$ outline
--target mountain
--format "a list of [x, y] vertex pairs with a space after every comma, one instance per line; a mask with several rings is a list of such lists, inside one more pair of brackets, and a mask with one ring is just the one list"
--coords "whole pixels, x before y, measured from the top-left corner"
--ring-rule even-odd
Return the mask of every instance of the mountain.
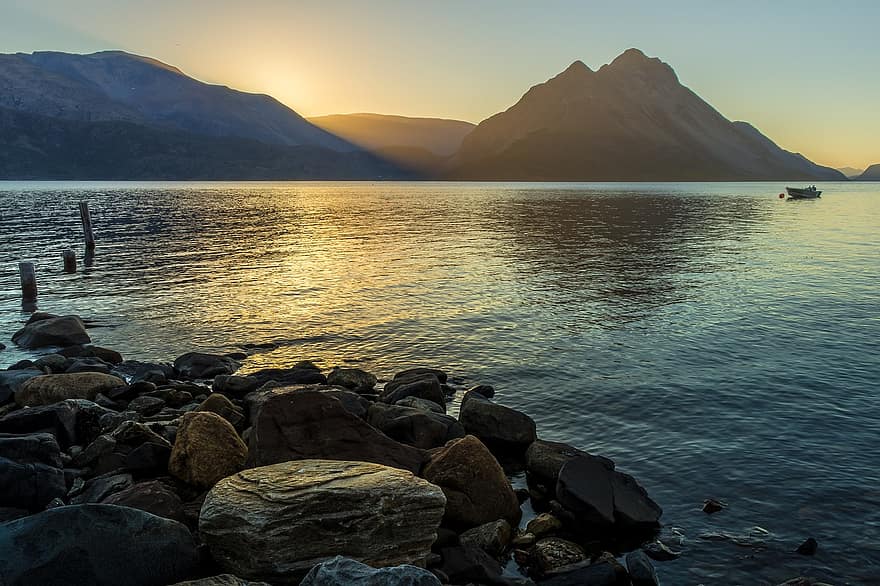
[[367, 151], [341, 152], [323, 147], [275, 145], [234, 137], [214, 137], [120, 120], [92, 122], [57, 118], [0, 108], [0, 179], [149, 180], [283, 180], [306, 179], [411, 179], [413, 174]]
[[348, 141], [405, 166], [430, 173], [438, 171], [444, 166], [448, 158], [458, 150], [465, 136], [476, 126], [472, 123], [455, 120], [396, 116], [367, 113], [332, 115], [309, 118], [309, 122]]
[[550, 81], [532, 87], [514, 106], [481, 122], [466, 138], [447, 170], [447, 178], [483, 180], [699, 181], [722, 180], [776, 180], [780, 179], [845, 180], [839, 171], [814, 164], [801, 155], [783, 150], [748, 123], [728, 120], [698, 96], [680, 83], [672, 67], [656, 58], [648, 58], [638, 49], [629, 49], [596, 72], [578, 60]]
[[85, 55], [51, 52], [0, 55], [0, 107], [50, 117], [91, 122], [117, 120], [157, 126], [209, 136], [246, 138], [279, 145], [316, 146], [342, 151], [357, 150], [353, 145], [311, 124], [291, 109], [269, 96], [242, 92], [224, 86], [207, 84], [187, 76], [178, 69], [155, 60], [118, 51], [108, 51]]
[[861, 175], [854, 178], [855, 180], [864, 181], [880, 181], [880, 163], [869, 166]]
[[863, 173], [864, 170], [851, 167], [841, 167], [836, 169], [847, 177], [851, 179], [857, 177]]

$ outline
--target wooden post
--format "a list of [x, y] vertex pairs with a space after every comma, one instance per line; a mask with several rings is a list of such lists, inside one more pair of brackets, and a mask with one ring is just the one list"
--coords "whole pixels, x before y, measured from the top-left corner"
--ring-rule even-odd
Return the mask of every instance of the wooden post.
[[63, 250], [63, 255], [64, 271], [67, 273], [75, 273], [77, 268], [77, 263], [76, 254], [74, 250], [70, 249]]
[[88, 202], [83, 201], [79, 203], [79, 208], [84, 232], [86, 247], [87, 250], [94, 250], [95, 246], [95, 241], [92, 227], [90, 214], [88, 206]]
[[35, 275], [35, 268], [33, 263], [29, 262], [19, 262], [19, 268], [20, 278], [23, 301], [32, 301], [36, 299], [37, 295], [37, 287]]

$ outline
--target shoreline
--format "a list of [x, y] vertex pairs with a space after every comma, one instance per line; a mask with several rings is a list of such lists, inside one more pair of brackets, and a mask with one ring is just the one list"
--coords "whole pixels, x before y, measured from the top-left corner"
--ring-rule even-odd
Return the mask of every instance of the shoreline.
[[[588, 584], [658, 583], [653, 565], [682, 555], [657, 539], [662, 511], [633, 477], [618, 471], [610, 460], [562, 443], [543, 441], [529, 415], [494, 402], [494, 388], [481, 384], [464, 392], [458, 419], [445, 413], [455, 389], [447, 384], [447, 372], [432, 368], [408, 369], [383, 382], [361, 369], [346, 366], [323, 371], [309, 361], [237, 376], [246, 354], [184, 354], [170, 363], [126, 362], [118, 352], [93, 345], [79, 317], [36, 314], [14, 338], [23, 347], [60, 346], [59, 352], [0, 371], [0, 460], [16, 479], [5, 488], [0, 543], [9, 532], [26, 545], [54, 522], [59, 529], [92, 520], [76, 537], [87, 540], [89, 531], [112, 532], [127, 557], [146, 555], [132, 539], [134, 526], [144, 526], [175, 545], [175, 555], [159, 564], [173, 582], [229, 572], [241, 580], [294, 583], [305, 575], [350, 571], [339, 554], [382, 567], [412, 564], [430, 571], [405, 570], [429, 583]], [[37, 560], [23, 557], [0, 570], [11, 583], [26, 583]], [[38, 561], [42, 571], [63, 571], [65, 539]], [[514, 490], [509, 476], [524, 472], [527, 486]], [[105, 569], [125, 566], [104, 550]], [[521, 576], [504, 575], [503, 565], [519, 567]], [[151, 583], [148, 576], [127, 576], [128, 583]]]

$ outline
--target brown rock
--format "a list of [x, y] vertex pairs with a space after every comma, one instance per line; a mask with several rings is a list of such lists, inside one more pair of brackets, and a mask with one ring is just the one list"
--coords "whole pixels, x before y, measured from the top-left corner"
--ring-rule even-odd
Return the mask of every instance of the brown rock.
[[451, 442], [433, 453], [430, 460], [423, 470], [423, 477], [442, 488], [447, 500], [445, 522], [454, 526], [473, 527], [503, 518], [513, 525], [517, 524], [521, 515], [518, 500], [500, 465], [482, 442], [472, 435]]
[[210, 412], [184, 413], [176, 438], [169, 462], [169, 471], [172, 475], [189, 484], [202, 488], [210, 488], [220, 480], [235, 473], [243, 468], [247, 457], [247, 448], [230, 423], [218, 415]]
[[575, 543], [560, 538], [550, 537], [538, 541], [534, 547], [533, 554], [538, 566], [542, 572], [548, 572], [584, 560], [587, 556], [582, 547]]
[[231, 402], [228, 398], [221, 394], [217, 393], [213, 393], [202, 402], [197, 409], [198, 412], [210, 412], [218, 414], [226, 420], [232, 425], [237, 428], [243, 423], [245, 418], [242, 410]]

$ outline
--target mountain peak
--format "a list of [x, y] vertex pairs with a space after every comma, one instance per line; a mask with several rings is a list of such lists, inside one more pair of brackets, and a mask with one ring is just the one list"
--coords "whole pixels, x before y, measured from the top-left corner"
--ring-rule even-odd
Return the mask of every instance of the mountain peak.
[[649, 77], [658, 80], [664, 79], [668, 81], [677, 83], [678, 79], [672, 67], [658, 58], [648, 56], [637, 48], [630, 48], [623, 52], [609, 64], [602, 67], [604, 71], [627, 75], [635, 74], [641, 77]]

